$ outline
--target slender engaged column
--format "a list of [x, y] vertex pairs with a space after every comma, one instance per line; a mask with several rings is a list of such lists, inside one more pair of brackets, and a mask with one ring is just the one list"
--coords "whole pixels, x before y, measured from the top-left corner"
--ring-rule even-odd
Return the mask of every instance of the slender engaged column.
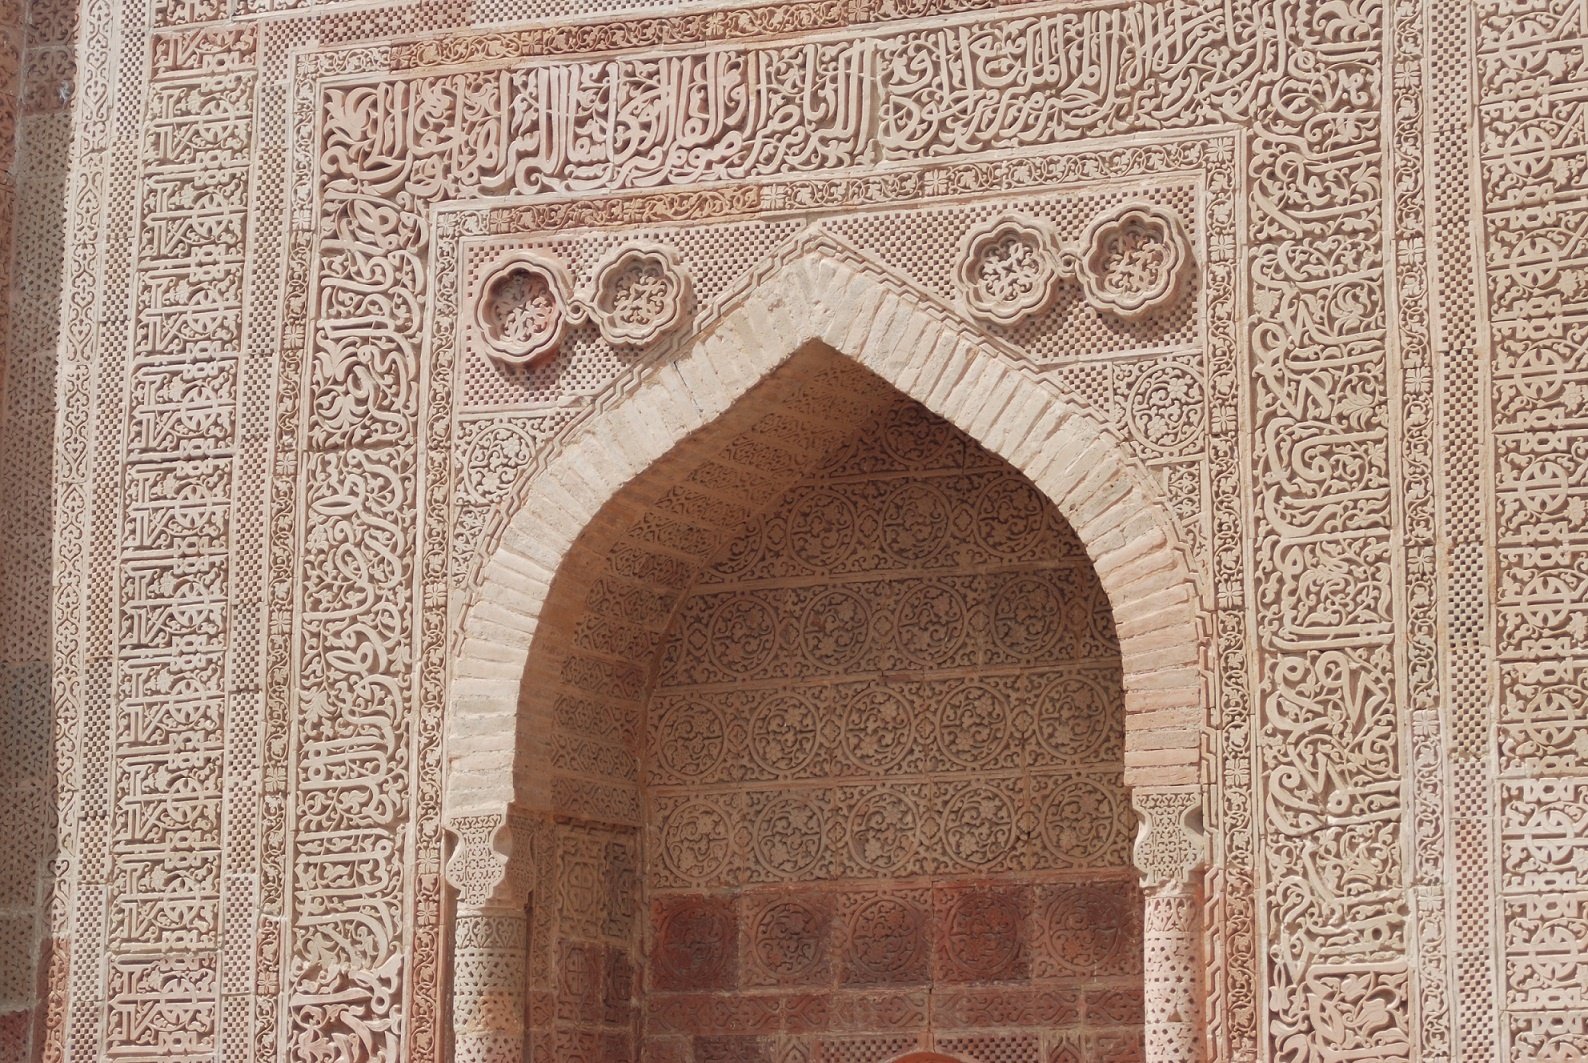
[[446, 869], [448, 882], [458, 891], [453, 940], [453, 1022], [454, 1059], [459, 1063], [522, 1063], [524, 1058], [528, 930], [527, 907], [532, 866], [531, 822], [527, 817], [510, 811], [453, 818], [448, 824], [457, 842]]
[[1204, 1022], [1202, 982], [1204, 964], [1201, 935], [1201, 878], [1206, 859], [1206, 842], [1202, 827], [1203, 796], [1198, 788], [1137, 789], [1131, 799], [1141, 822], [1133, 854], [1145, 897], [1143, 936], [1145, 1037], [1146, 1063], [1202, 1063]]
[[1146, 1033], [1146, 1063], [1202, 1063], [1202, 1017], [1200, 897], [1190, 883], [1182, 879], [1160, 885], [1146, 894], [1144, 926], [1144, 994]]
[[457, 1063], [522, 1063], [524, 1058], [525, 1016], [525, 960], [527, 949], [527, 922], [525, 910], [464, 910], [460, 905], [455, 926], [453, 963], [454, 1057]]

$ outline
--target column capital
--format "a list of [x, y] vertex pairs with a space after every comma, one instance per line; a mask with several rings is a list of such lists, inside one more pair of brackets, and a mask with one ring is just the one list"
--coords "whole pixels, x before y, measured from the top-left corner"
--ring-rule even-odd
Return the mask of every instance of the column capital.
[[1130, 796], [1140, 822], [1133, 850], [1133, 860], [1140, 875], [1143, 889], [1152, 892], [1174, 884], [1189, 884], [1194, 876], [1207, 863], [1207, 844], [1203, 821], [1204, 794], [1199, 786], [1168, 788], [1135, 788]]
[[455, 848], [445, 867], [446, 881], [457, 890], [459, 911], [522, 910], [528, 899], [534, 866], [533, 840], [537, 820], [546, 818], [511, 807], [501, 810], [448, 816], [445, 827], [455, 837]]

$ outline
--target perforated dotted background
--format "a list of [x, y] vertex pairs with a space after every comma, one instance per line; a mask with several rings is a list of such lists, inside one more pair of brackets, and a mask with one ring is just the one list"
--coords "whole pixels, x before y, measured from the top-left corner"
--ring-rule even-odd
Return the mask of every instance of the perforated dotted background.
[[[556, 355], [528, 368], [505, 367], [488, 356], [471, 315], [481, 282], [506, 253], [527, 248], [549, 252], [565, 264], [577, 289], [588, 289], [594, 268], [612, 248], [638, 239], [655, 240], [675, 247], [692, 283], [691, 320], [710, 315], [739, 292], [753, 269], [812, 222], [888, 265], [946, 304], [956, 305], [953, 271], [961, 240], [970, 228], [1006, 212], [1021, 212], [1052, 222], [1065, 244], [1073, 244], [1096, 215], [1127, 201], [1146, 200], [1172, 209], [1200, 257], [1199, 189], [1185, 181], [1149, 188], [1120, 188], [1086, 194], [1055, 194], [1017, 198], [997, 197], [959, 204], [802, 218], [769, 218], [707, 226], [677, 225], [624, 233], [591, 231], [500, 240], [469, 246], [464, 257], [459, 333], [464, 345], [462, 399], [466, 410], [492, 407], [545, 408], [565, 403], [571, 396], [592, 395], [643, 352], [606, 345], [590, 324], [570, 329]], [[1164, 312], [1131, 322], [1097, 311], [1084, 301], [1074, 281], [1062, 281], [1054, 306], [1012, 328], [986, 327], [987, 334], [1023, 352], [1036, 365], [1074, 368], [1075, 383], [1106, 404], [1113, 362], [1120, 354], [1144, 355], [1191, 349], [1201, 341], [1201, 283], [1194, 273], [1181, 296]]]

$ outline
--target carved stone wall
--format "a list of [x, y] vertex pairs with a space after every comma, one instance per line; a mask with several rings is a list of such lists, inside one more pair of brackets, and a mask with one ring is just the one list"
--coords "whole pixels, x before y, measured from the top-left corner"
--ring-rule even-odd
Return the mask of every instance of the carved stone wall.
[[[1481, 120], [1471, 142], [1481, 154], [1488, 324], [1489, 359], [1473, 359], [1463, 351], [1452, 374], [1464, 407], [1455, 425], [1468, 435], [1474, 422], [1493, 426], [1483, 463], [1493, 471], [1494, 520], [1480, 524], [1452, 508], [1462, 547], [1453, 559], [1454, 612], [1467, 658], [1490, 637], [1499, 668], [1474, 675], [1470, 663], [1457, 676], [1475, 697], [1498, 695], [1498, 720], [1469, 708], [1456, 718], [1451, 749], [1457, 780], [1455, 852], [1473, 901], [1457, 917], [1465, 941], [1498, 950], [1491, 983], [1471, 960], [1459, 971], [1464, 983], [1498, 984], [1503, 1051], [1511, 1058], [1548, 1058], [1588, 1052], [1588, 878], [1582, 856], [1588, 811], [1588, 673], [1585, 669], [1584, 475], [1588, 474], [1582, 382], [1588, 372], [1581, 315], [1587, 294], [1577, 284], [1578, 228], [1586, 210], [1574, 176], [1581, 168], [1581, 135], [1535, 111], [1582, 83], [1582, 71], [1553, 70], [1550, 58], [1582, 38], [1582, 28], [1550, 16], [1505, 33], [1494, 10], [1480, 22], [1477, 91]], [[1502, 87], [1502, 65], [1525, 71], [1522, 92]], [[1471, 597], [1487, 577], [1495, 589], [1487, 616]]]
[[[1025, 475], [1059, 510], [1090, 557], [1119, 625], [1126, 785], [1145, 826], [1132, 855], [1146, 882], [1146, 1053], [1272, 1062], [1570, 1060], [1588, 1052], [1581, 841], [1585, 828], [1582, 489], [1580, 10], [1524, 0], [1108, 0], [806, 0], [739, 6], [622, 0], [81, 0], [80, 5], [0, 4], [0, 214], [10, 238], [3, 460], [5, 710], [1, 749], [0, 1056], [56, 1060], [433, 1060], [449, 1053], [448, 998], [468, 1021], [457, 1054], [511, 1052], [522, 1029], [630, 1023], [622, 1008], [560, 1020], [551, 994], [565, 950], [589, 971], [641, 953], [559, 885], [563, 866], [645, 869], [641, 737], [612, 724], [650, 695], [609, 661], [657, 651], [670, 615], [658, 587], [691, 585], [709, 549], [614, 592], [660, 514], [712, 546], [773, 503], [873, 407], [800, 359], [851, 359]], [[796, 436], [776, 474], [693, 493], [722, 451]], [[461, 960], [526, 976], [453, 985]], [[792, 391], [811, 405], [775, 419]]]
[[74, 88], [75, 3], [18, 0], [0, 6], [0, 341], [4, 344], [0, 390], [0, 610], [0, 808], [7, 810], [0, 820], [0, 1061], [11, 1063], [38, 1057], [43, 1042], [45, 985], [50, 971], [63, 965], [65, 947], [50, 916], [57, 794], [52, 752], [50, 585], [52, 553], [52, 478], [57, 461], [55, 375], [59, 334], [67, 157], [71, 141], [68, 107]]
[[1112, 614], [1083, 549], [1059, 513], [1018, 472], [912, 401], [888, 400], [739, 535], [721, 543], [699, 582], [678, 602], [647, 705], [643, 784], [646, 837], [645, 1030], [647, 1058], [672, 1060], [805, 1058], [877, 1060], [930, 1045], [981, 1060], [1141, 1059], [1141, 903], [1128, 857], [1135, 823], [1123, 785], [1123, 702]]
[[525, 1020], [529, 1058], [581, 1060], [637, 1059], [646, 998], [640, 937], [645, 896], [641, 838], [637, 829], [577, 821], [547, 828], [539, 862], [528, 939], [529, 954]]

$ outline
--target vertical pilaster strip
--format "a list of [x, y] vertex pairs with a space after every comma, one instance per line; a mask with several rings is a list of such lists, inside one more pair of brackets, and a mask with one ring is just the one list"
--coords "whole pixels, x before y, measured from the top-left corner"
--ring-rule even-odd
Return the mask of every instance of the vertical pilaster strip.
[[1143, 932], [1146, 1063], [1202, 1063], [1202, 1016], [1201, 899], [1188, 880], [1181, 879], [1158, 886], [1146, 894]]
[[1447, 1063], [1451, 1056], [1451, 1003], [1445, 908], [1446, 794], [1440, 632], [1435, 475], [1435, 392], [1430, 275], [1429, 188], [1426, 178], [1428, 64], [1423, 0], [1396, 0], [1388, 39], [1386, 117], [1389, 126], [1393, 197], [1389, 200], [1394, 324], [1391, 355], [1398, 385], [1399, 513], [1401, 544], [1397, 656], [1403, 684], [1402, 739], [1411, 755], [1403, 760], [1411, 792], [1404, 815], [1412, 859], [1409, 872], [1411, 933], [1408, 948], [1414, 958], [1417, 1048], [1423, 1063]]
[[1429, 0], [1431, 50], [1430, 123], [1435, 150], [1431, 161], [1438, 270], [1434, 331], [1439, 371], [1440, 528], [1441, 600], [1444, 604], [1443, 671], [1446, 699], [1443, 721], [1450, 782], [1448, 808], [1450, 839], [1445, 855], [1451, 866], [1452, 963], [1458, 1007], [1454, 1017], [1453, 1055], [1464, 1063], [1492, 1063], [1498, 1057], [1494, 937], [1492, 810], [1489, 702], [1492, 649], [1487, 602], [1491, 580], [1484, 514], [1493, 510], [1483, 488], [1481, 406], [1487, 345], [1480, 340], [1478, 305], [1482, 292], [1474, 269], [1473, 206], [1479, 199], [1474, 170], [1472, 6], [1463, 0]]
[[459, 911], [455, 920], [453, 979], [454, 1058], [460, 1063], [519, 1063], [525, 1057], [525, 984], [528, 924], [525, 911]]
[[57, 391], [68, 149], [75, 5], [48, 0], [15, 0], [6, 10], [7, 88], [0, 102], [16, 111], [13, 199], [7, 206], [5, 301], [9, 311], [0, 381], [0, 537], [0, 699], [0, 808], [9, 812], [0, 822], [0, 1013], [0, 1050], [38, 1060], [46, 1037], [47, 989], [40, 984], [40, 970], [61, 969], [70, 954], [59, 928], [52, 925], [50, 908], [57, 881], [56, 803], [58, 775], [52, 756], [51, 656], [52, 478], [56, 455]]
[[91, 899], [102, 876], [87, 864], [89, 853], [84, 821], [96, 796], [90, 786], [87, 672], [90, 655], [90, 545], [93, 520], [94, 412], [98, 373], [112, 370], [111, 360], [98, 357], [102, 336], [104, 247], [109, 219], [110, 136], [121, 6], [109, 0], [85, 0], [79, 11], [79, 68], [73, 112], [73, 137], [66, 202], [68, 211], [61, 339], [56, 386], [51, 694], [60, 848], [50, 930], [54, 939], [42, 1057], [48, 1063], [97, 1057], [101, 984], [97, 957], [102, 953], [103, 909]]
[[[1375, 8], [1354, 26], [1350, 45], [1330, 43], [1298, 24], [1280, 31], [1299, 54], [1311, 49], [1305, 75], [1292, 63], [1283, 76], [1331, 101], [1300, 110], [1259, 105], [1249, 125], [1252, 245], [1247, 249], [1251, 540], [1254, 599], [1258, 777], [1267, 959], [1268, 1050], [1409, 1059], [1412, 1043], [1405, 885], [1404, 764], [1395, 599], [1401, 584], [1397, 524], [1394, 380], [1383, 189], [1389, 188], [1389, 133], [1384, 126], [1384, 80], [1345, 73], [1377, 68], [1387, 48], [1389, 9]], [[1299, 197], [1278, 206], [1261, 190], [1291, 169], [1338, 191], [1304, 205]], [[1325, 454], [1330, 473], [1315, 475], [1306, 456]]]
[[[1143, 980], [1146, 1063], [1202, 1063], [1209, 1031], [1205, 1029], [1205, 973], [1210, 966], [1203, 952], [1203, 898], [1200, 884], [1208, 853], [1204, 831], [1204, 798], [1200, 788], [1151, 790], [1136, 788], [1131, 797], [1140, 825], [1132, 856], [1140, 876], [1145, 898], [1143, 941]], [[1209, 1046], [1215, 1054], [1226, 1046], [1216, 1041]]]
[[229, 711], [234, 532], [233, 491], [254, 114], [254, 30], [238, 29], [156, 37], [149, 53], [151, 80], [142, 121], [133, 267], [131, 354], [126, 383], [116, 601], [112, 825], [106, 1050], [117, 1059], [212, 1060], [221, 1046], [224, 734]]
[[[1579, 113], [1588, 78], [1573, 60], [1588, 43], [1581, 12], [1525, 3], [1485, 3], [1472, 6], [1469, 39], [1476, 119], [1472, 132], [1482, 227], [1482, 307], [1475, 379], [1474, 491], [1486, 491], [1483, 524], [1453, 538], [1452, 632], [1468, 637], [1479, 620], [1483, 704], [1498, 711], [1473, 715], [1469, 772], [1488, 783], [1483, 806], [1457, 799], [1457, 868], [1467, 864], [1462, 844], [1468, 835], [1488, 845], [1487, 875], [1458, 901], [1458, 920], [1481, 918], [1493, 936], [1489, 960], [1498, 986], [1482, 988], [1499, 1010], [1495, 1043], [1506, 1061], [1580, 1057], [1588, 1044], [1588, 989], [1581, 978], [1588, 956], [1581, 929], [1588, 912], [1588, 684], [1588, 409], [1588, 289], [1583, 285], [1588, 202], [1583, 180], [1588, 141]], [[1464, 585], [1475, 570], [1488, 578]]]
[[[415, 728], [424, 486], [421, 442], [426, 271], [407, 255], [421, 247], [429, 225], [422, 196], [395, 203], [365, 179], [335, 180], [317, 170], [312, 183], [317, 237], [301, 376], [283, 377], [282, 389], [295, 388], [299, 421], [289, 429], [298, 457], [293, 500], [296, 626], [293, 637], [291, 742], [287, 769], [290, 941], [288, 1051], [305, 1058], [337, 1053], [355, 1031], [377, 1031], [363, 1050], [372, 1056], [404, 1053], [411, 940], [405, 862], [411, 861], [413, 753]], [[417, 119], [412, 85], [401, 82], [384, 86], [400, 125]], [[315, 110], [332, 110], [348, 90], [315, 86]], [[335, 167], [310, 147], [311, 164]]]

